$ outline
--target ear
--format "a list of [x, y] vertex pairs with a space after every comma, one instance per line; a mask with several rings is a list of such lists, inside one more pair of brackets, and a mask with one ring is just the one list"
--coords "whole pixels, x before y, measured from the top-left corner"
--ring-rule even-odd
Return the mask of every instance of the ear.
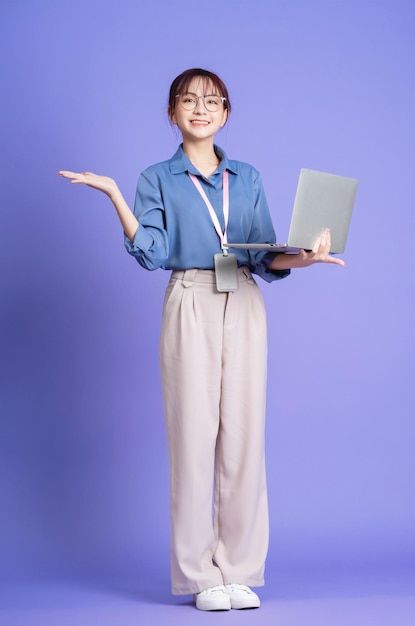
[[228, 115], [228, 109], [225, 109], [223, 115], [222, 120], [221, 127], [223, 127], [227, 119]]

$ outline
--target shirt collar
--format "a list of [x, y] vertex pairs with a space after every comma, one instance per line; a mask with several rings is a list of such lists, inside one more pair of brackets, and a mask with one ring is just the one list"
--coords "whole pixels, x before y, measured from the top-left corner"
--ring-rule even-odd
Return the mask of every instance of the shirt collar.
[[[177, 150], [169, 161], [170, 170], [172, 174], [181, 173], [187, 171], [196, 175], [200, 173], [187, 156], [183, 149], [183, 142], [181, 142]], [[226, 169], [236, 174], [238, 173], [237, 166], [236, 164], [232, 165], [223, 149], [215, 143], [213, 148], [221, 160], [215, 173], [222, 173]]]

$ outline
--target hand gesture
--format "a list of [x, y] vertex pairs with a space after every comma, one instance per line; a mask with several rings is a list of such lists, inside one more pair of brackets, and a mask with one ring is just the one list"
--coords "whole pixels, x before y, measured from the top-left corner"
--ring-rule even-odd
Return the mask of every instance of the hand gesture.
[[313, 246], [312, 251], [308, 252], [301, 250], [299, 254], [301, 259], [306, 266], [318, 262], [322, 262], [333, 263], [344, 266], [346, 265], [345, 261], [343, 260], [329, 255], [329, 251], [331, 246], [331, 237], [329, 228], [325, 228], [317, 238]]
[[112, 178], [95, 174], [91, 172], [78, 173], [66, 170], [60, 170], [58, 174], [70, 179], [70, 182], [75, 184], [80, 183], [85, 184], [93, 188], [100, 190], [110, 197], [116, 192], [118, 188], [116, 182]]

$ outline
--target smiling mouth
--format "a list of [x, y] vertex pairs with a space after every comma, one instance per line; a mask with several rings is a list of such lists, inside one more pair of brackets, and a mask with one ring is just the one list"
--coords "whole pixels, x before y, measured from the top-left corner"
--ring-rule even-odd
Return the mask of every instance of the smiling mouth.
[[192, 125], [202, 125], [207, 126], [210, 122], [203, 120], [191, 120]]

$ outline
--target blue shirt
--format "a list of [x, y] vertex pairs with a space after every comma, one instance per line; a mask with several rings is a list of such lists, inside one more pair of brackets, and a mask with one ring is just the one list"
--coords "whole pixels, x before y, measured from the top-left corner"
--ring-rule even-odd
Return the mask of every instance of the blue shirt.
[[[276, 236], [272, 223], [260, 172], [249, 163], [229, 159], [222, 148], [214, 143], [214, 150], [221, 160], [215, 172], [207, 178], [194, 166], [184, 151], [182, 142], [175, 153], [170, 159], [151, 165], [141, 172], [138, 179], [133, 213], [140, 223], [132, 241], [124, 234], [124, 246], [142, 267], [149, 270], [162, 269], [187, 269], [191, 268], [214, 269], [213, 255], [221, 251], [220, 241], [206, 205], [187, 172], [197, 175], [216, 213], [223, 232], [224, 228], [222, 174], [226, 167], [229, 172], [229, 214], [227, 234], [228, 242], [276, 243]], [[228, 249], [236, 255], [238, 265], [248, 265], [252, 272], [269, 282], [289, 276], [291, 270], [273, 270], [267, 267], [277, 253], [260, 250]]]

